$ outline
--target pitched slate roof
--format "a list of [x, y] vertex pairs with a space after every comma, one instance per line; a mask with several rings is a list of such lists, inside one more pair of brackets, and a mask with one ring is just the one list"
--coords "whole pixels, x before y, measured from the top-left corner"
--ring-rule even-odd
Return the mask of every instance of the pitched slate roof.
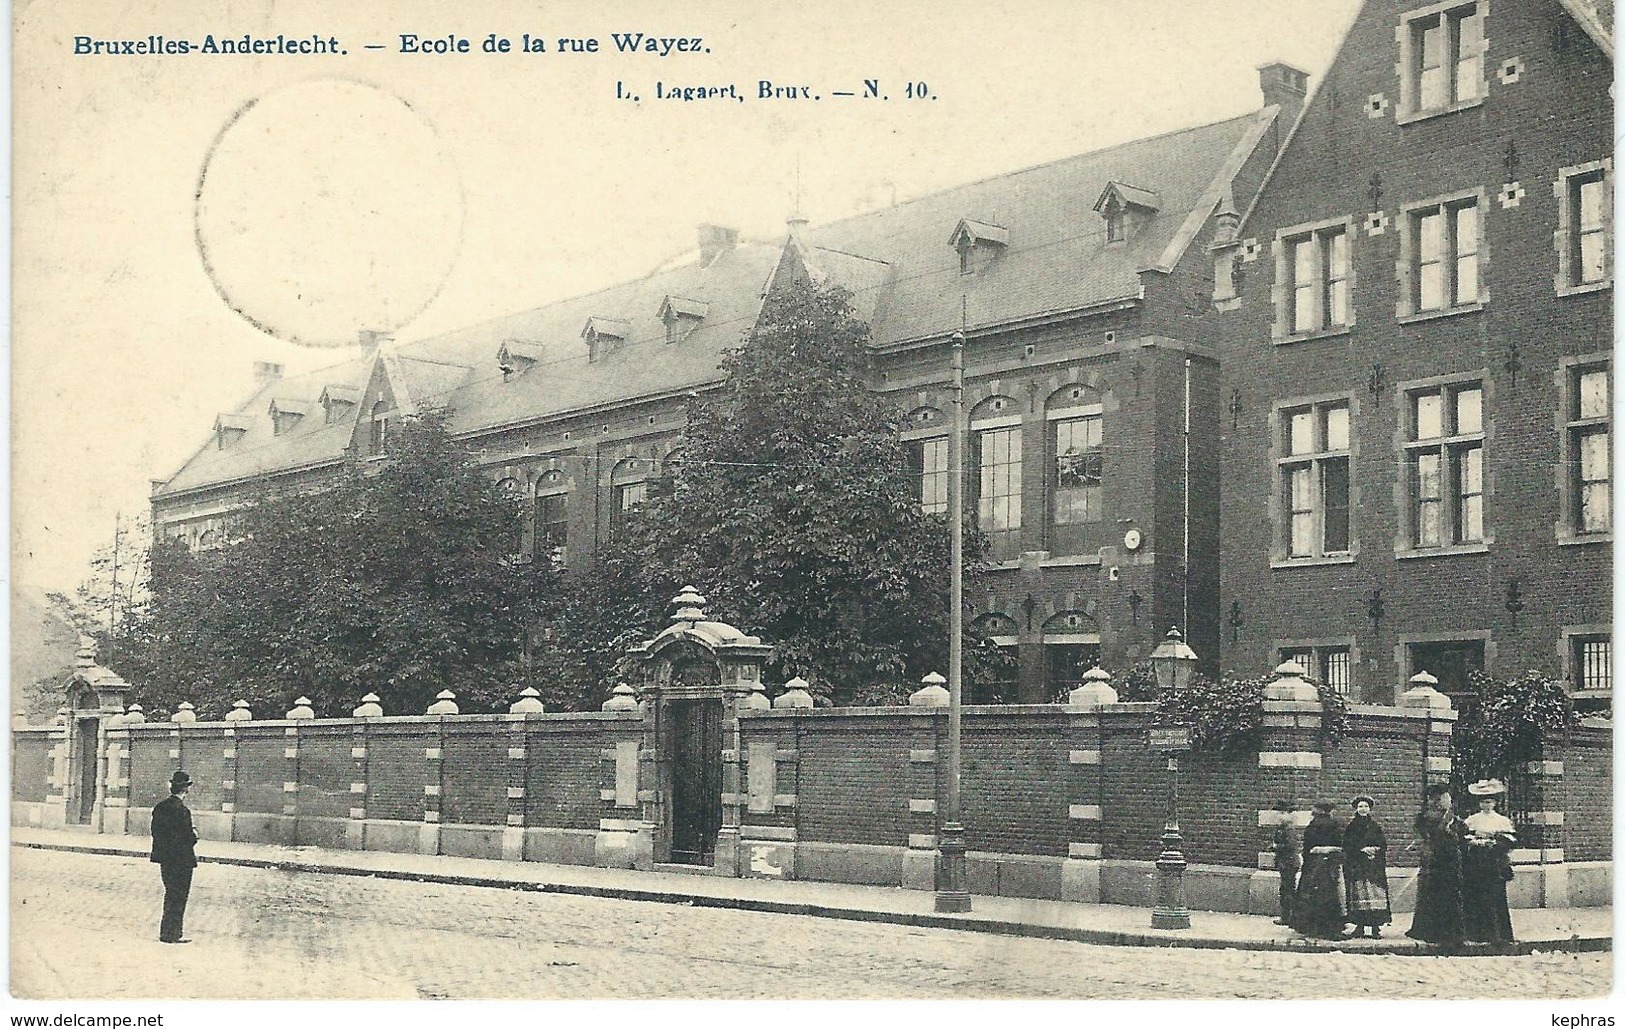
[[[1171, 268], [1220, 199], [1230, 180], [1279, 113], [1271, 106], [1253, 114], [1038, 166], [806, 230], [798, 221], [785, 245], [740, 243], [703, 265], [696, 259], [591, 293], [412, 342], [385, 344], [365, 359], [271, 383], [239, 410], [250, 426], [244, 437], [222, 451], [211, 438], [155, 496], [334, 461], [342, 456], [365, 405], [359, 405], [332, 426], [312, 416], [276, 437], [268, 414], [270, 399], [317, 401], [328, 386], [366, 390], [375, 364], [381, 361], [401, 411], [449, 405], [454, 433], [471, 434], [678, 393], [718, 382], [720, 357], [756, 319], [767, 284], [790, 252], [815, 279], [845, 286], [879, 346], [945, 333], [958, 326], [963, 292], [972, 326], [991, 326], [1140, 297], [1142, 271]], [[1154, 189], [1160, 208], [1126, 244], [1106, 246], [1103, 222], [1090, 206], [1113, 181]], [[1009, 239], [996, 258], [975, 273], [961, 276], [957, 251], [945, 241], [961, 222], [997, 228]], [[661, 313], [673, 296], [704, 315], [679, 342], [668, 344]], [[582, 328], [594, 323], [624, 328], [624, 341], [591, 362]], [[497, 360], [504, 345], [533, 361], [505, 377]]]
[[[1140, 272], [1175, 261], [1220, 197], [1240, 157], [1250, 152], [1279, 111], [1273, 106], [1242, 117], [1076, 156], [952, 189], [808, 230], [808, 245], [885, 262], [894, 272], [878, 299], [872, 334], [877, 345], [896, 344], [950, 331], [959, 325], [962, 293], [971, 327], [994, 326], [1141, 296]], [[1131, 182], [1156, 193], [1159, 209], [1126, 244], [1106, 245], [1103, 220], [1092, 209], [1108, 182]], [[944, 241], [963, 218], [1005, 228], [1008, 241], [1003, 253], [976, 272], [961, 275], [957, 252]]]
[[373, 360], [371, 356], [266, 383], [234, 413], [222, 415], [216, 423], [247, 429], [242, 436], [222, 449], [212, 434], [173, 477], [153, 492], [156, 498], [199, 488], [324, 463], [341, 456], [350, 439], [357, 412], [353, 407], [343, 419], [329, 426], [323, 417], [308, 415], [279, 435], [274, 432], [271, 410], [273, 399], [279, 409], [294, 410], [299, 404], [315, 404], [328, 386], [336, 385], [354, 389], [357, 395], [365, 388]]

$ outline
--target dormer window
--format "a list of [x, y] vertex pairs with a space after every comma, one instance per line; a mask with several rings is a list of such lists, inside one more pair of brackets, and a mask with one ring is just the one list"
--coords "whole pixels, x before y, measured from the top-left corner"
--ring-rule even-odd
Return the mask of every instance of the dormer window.
[[508, 381], [515, 376], [523, 374], [539, 361], [539, 347], [516, 340], [508, 340], [503, 343], [498, 352], [497, 362], [504, 381]]
[[272, 399], [269, 409], [274, 435], [283, 435], [295, 429], [311, 408], [308, 402], [284, 398]]
[[972, 274], [985, 268], [1008, 246], [1009, 232], [1003, 227], [967, 218], [960, 220], [948, 242], [958, 251], [960, 274], [965, 275]]
[[1125, 242], [1161, 208], [1159, 198], [1154, 191], [1111, 180], [1094, 205], [1094, 210], [1100, 214], [1105, 224], [1105, 237], [1108, 244]]
[[676, 296], [667, 295], [662, 303], [658, 315], [664, 326], [666, 343], [671, 344], [681, 341], [702, 321], [708, 312], [708, 303]]
[[344, 420], [352, 413], [359, 402], [361, 391], [355, 387], [339, 384], [329, 384], [324, 389], [318, 401], [324, 410], [324, 424], [334, 424]]
[[223, 450], [233, 445], [245, 435], [249, 427], [249, 419], [244, 415], [223, 413], [216, 418], [215, 430], [217, 449]]
[[386, 451], [392, 413], [388, 404], [383, 398], [376, 401], [371, 410], [367, 450], [368, 456], [382, 456]]
[[590, 361], [598, 362], [621, 347], [629, 337], [630, 325], [626, 320], [595, 316], [588, 320], [582, 331], [582, 338], [587, 343]]

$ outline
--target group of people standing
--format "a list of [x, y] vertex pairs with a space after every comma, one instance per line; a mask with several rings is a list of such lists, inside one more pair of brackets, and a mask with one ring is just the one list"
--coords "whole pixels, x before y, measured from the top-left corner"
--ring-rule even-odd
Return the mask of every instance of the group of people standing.
[[[1511, 821], [1495, 809], [1506, 789], [1500, 780], [1474, 782], [1467, 790], [1478, 799], [1480, 811], [1463, 820], [1454, 814], [1448, 785], [1428, 786], [1426, 808], [1415, 818], [1416, 845], [1420, 853], [1415, 912], [1407, 936], [1447, 947], [1465, 942], [1505, 943], [1513, 940], [1505, 886], [1512, 877], [1508, 855], [1515, 840]], [[1388, 842], [1384, 829], [1372, 816], [1376, 802], [1363, 794], [1352, 799], [1353, 817], [1343, 824], [1333, 818], [1334, 802], [1316, 801], [1299, 845], [1289, 819], [1282, 818], [1275, 833], [1274, 850], [1280, 877], [1280, 922], [1307, 936], [1330, 939], [1381, 937], [1382, 927], [1393, 921], [1386, 869]], [[1282, 802], [1276, 810], [1290, 813], [1292, 805]]]

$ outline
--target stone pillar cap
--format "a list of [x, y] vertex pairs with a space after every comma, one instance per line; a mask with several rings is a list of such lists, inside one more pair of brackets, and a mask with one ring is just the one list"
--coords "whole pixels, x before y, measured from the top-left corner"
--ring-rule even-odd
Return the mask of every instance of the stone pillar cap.
[[636, 710], [639, 706], [632, 685], [622, 681], [613, 688], [612, 694], [601, 706], [602, 710], [608, 711], [627, 710]]
[[922, 677], [923, 686], [909, 697], [909, 705], [915, 707], [941, 707], [950, 705], [951, 695], [944, 685], [947, 680], [940, 674], [934, 671]]
[[540, 692], [533, 687], [527, 687], [520, 691], [519, 698], [510, 707], [510, 713], [520, 714], [527, 713], [542, 713], [546, 709], [540, 700]]

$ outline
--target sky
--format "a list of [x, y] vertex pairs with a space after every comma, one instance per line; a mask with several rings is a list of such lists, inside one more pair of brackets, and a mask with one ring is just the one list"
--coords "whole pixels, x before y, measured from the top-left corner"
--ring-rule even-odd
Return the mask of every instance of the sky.
[[[215, 418], [252, 395], [254, 361], [281, 362], [291, 373], [341, 361], [360, 329], [389, 329], [406, 341], [636, 277], [694, 248], [697, 224], [737, 226], [747, 239], [778, 240], [797, 206], [815, 224], [940, 189], [1140, 137], [1227, 118], [1261, 106], [1256, 66], [1281, 59], [1320, 78], [1353, 14], [1355, 0], [1049, 0], [656, 4], [391, 2], [338, 5], [301, 0], [17, 2], [14, 61], [13, 579], [23, 585], [71, 589], [116, 523], [146, 511], [151, 480], [170, 477], [209, 436]], [[240, 39], [336, 39], [347, 54], [75, 54], [109, 41]], [[699, 41], [697, 53], [618, 52], [612, 32]], [[656, 85], [735, 86], [745, 100], [654, 101]], [[468, 39], [470, 53], [402, 53], [401, 36]], [[825, 98], [756, 99], [762, 79]], [[562, 37], [598, 39], [598, 52], [559, 52]], [[861, 91], [873, 79], [889, 100], [833, 97], [835, 90]], [[484, 53], [488, 35], [510, 40], [509, 52]], [[545, 41], [544, 53], [522, 53], [525, 34]]]

